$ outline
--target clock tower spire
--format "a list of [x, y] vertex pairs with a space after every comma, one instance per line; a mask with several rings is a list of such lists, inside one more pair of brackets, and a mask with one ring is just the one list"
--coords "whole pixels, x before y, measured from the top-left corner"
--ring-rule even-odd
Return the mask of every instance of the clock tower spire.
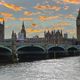
[[80, 41], [80, 10], [79, 8], [78, 15], [76, 21], [77, 33], [77, 40]]

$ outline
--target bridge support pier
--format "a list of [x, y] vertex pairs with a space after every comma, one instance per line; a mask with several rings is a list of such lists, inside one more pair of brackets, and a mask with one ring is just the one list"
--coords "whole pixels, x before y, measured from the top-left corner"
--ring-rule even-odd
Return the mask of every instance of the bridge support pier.
[[17, 63], [18, 62], [18, 58], [16, 53], [13, 49], [12, 51], [12, 61], [13, 63]]
[[18, 61], [18, 57], [16, 51], [16, 33], [15, 35], [14, 31], [12, 31], [12, 61], [13, 63], [17, 63]]

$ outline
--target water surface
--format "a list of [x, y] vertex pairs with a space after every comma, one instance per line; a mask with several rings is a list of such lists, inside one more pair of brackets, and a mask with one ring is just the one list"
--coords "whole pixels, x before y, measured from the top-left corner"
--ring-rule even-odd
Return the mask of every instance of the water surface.
[[4, 66], [0, 66], [0, 80], [80, 80], [80, 57], [68, 57], [70, 58], [55, 59], [44, 60], [31, 62], [27, 62], [15, 64], [9, 64]]

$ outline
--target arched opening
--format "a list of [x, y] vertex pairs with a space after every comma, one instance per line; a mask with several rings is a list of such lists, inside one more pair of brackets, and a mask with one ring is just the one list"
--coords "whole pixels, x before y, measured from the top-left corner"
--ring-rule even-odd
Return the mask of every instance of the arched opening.
[[34, 46], [25, 46], [23, 47], [22, 47], [17, 50], [19, 61], [31, 61], [39, 59], [42, 59], [44, 56], [44, 49], [42, 47]]
[[64, 49], [64, 48], [56, 46], [57, 47], [52, 47], [48, 49], [48, 53], [51, 59], [52, 58], [57, 58], [65, 56]]
[[75, 56], [79, 55], [78, 50], [78, 49], [74, 47], [70, 47], [69, 49], [68, 47], [68, 52], [69, 56]]
[[11, 62], [12, 61], [12, 57], [10, 49], [4, 47], [0, 47], [0, 62]]

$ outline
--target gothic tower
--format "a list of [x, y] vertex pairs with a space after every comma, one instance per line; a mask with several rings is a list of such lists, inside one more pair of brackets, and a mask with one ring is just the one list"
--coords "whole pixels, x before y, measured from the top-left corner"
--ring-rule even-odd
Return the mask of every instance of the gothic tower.
[[0, 41], [3, 41], [4, 39], [4, 25], [5, 23], [3, 19], [3, 23], [0, 23]]
[[26, 32], [24, 24], [24, 23], [23, 21], [21, 32], [22, 33], [24, 34], [24, 39], [26, 39]]
[[76, 21], [77, 31], [77, 40], [80, 41], [80, 8], [78, 14]]

